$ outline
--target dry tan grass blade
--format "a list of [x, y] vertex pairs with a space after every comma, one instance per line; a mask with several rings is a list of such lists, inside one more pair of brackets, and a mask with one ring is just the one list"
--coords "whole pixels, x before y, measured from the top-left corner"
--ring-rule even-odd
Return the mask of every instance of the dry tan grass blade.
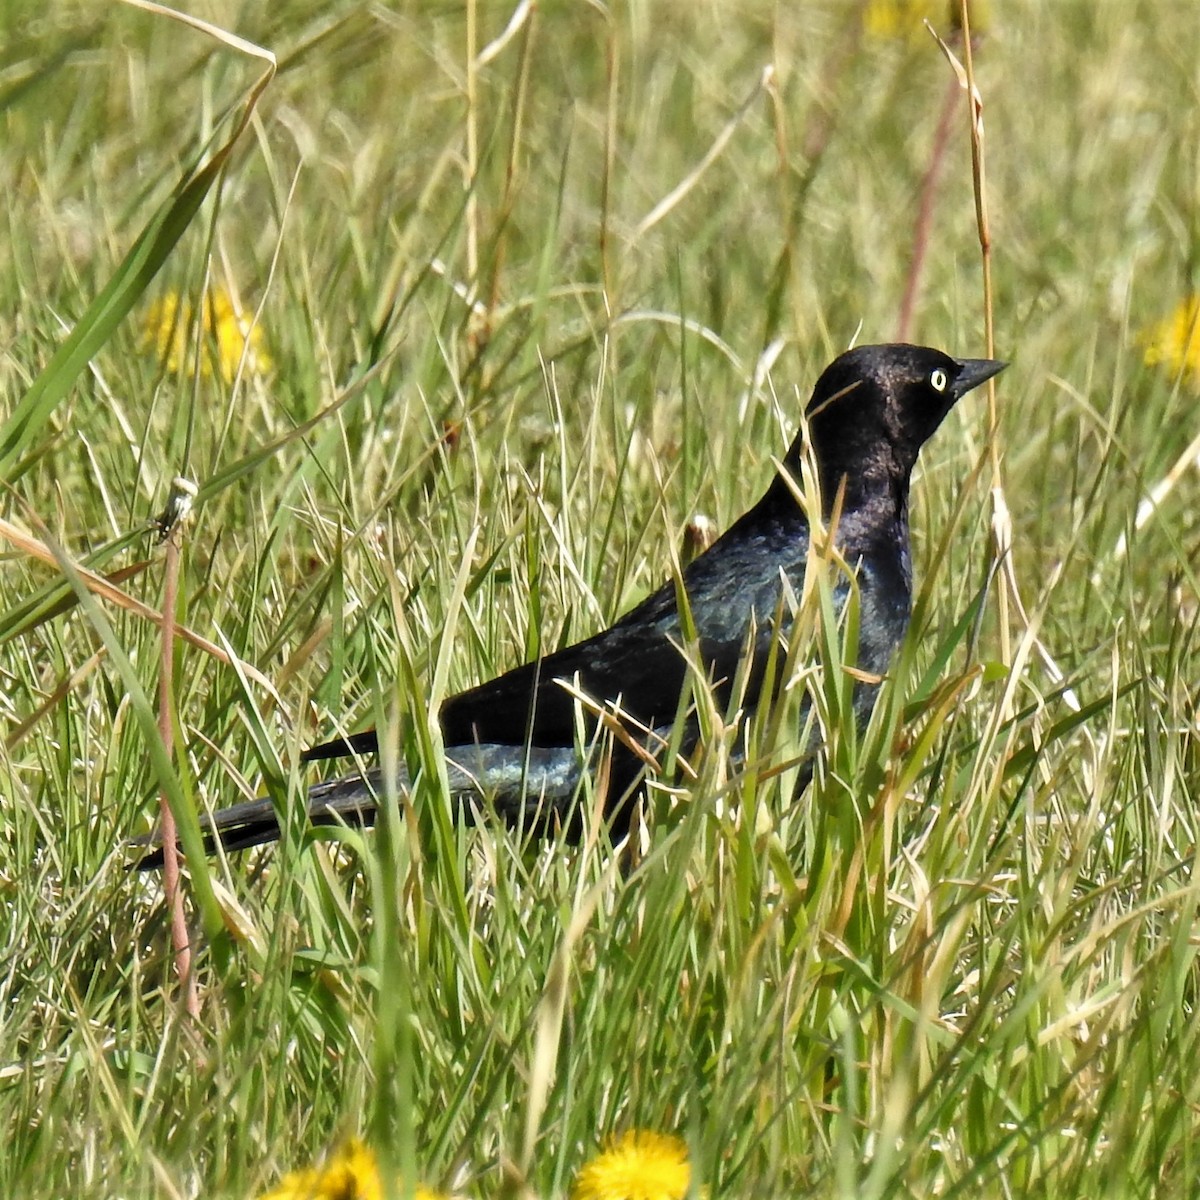
[[[161, 629], [164, 618], [161, 613], [122, 591], [102, 576], [78, 564], [72, 565], [91, 592], [125, 610], [150, 621]], [[0, 536], [28, 555], [58, 569], [57, 559], [47, 544], [0, 517]], [[184, 626], [175, 626], [178, 637], [227, 665], [234, 665], [235, 658], [219, 646]], [[251, 665], [237, 659], [237, 665], [250, 678], [262, 686], [276, 702], [283, 704], [271, 680]]]

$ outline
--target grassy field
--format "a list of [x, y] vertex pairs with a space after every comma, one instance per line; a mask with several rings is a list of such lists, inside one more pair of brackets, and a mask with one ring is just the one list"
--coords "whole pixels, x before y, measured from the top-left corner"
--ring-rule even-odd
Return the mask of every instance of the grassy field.
[[[914, 231], [953, 75], [928, 34], [890, 36], [849, 3], [492, 4], [206, 3], [198, 14], [276, 54], [279, 70], [255, 98], [264, 60], [164, 16], [121, 5], [17, 2], [0, 49], [0, 171], [8, 232], [1, 242], [0, 895], [0, 1196], [251, 1197], [352, 1134], [374, 1146], [386, 1174], [468, 1196], [561, 1197], [613, 1135], [648, 1129], [686, 1141], [694, 1193], [717, 1197], [1188, 1197], [1200, 1179], [1197, 987], [1197, 671], [1200, 367], [1154, 333], [1200, 283], [1200, 16], [1191, 0], [994, 0], [973, 62], [984, 107], [999, 384], [994, 432], [983, 392], [967, 398], [927, 449], [913, 494], [918, 613], [868, 731], [850, 727], [834, 637], [777, 711], [742, 731], [718, 712], [692, 787], [657, 790], [635, 845], [617, 857], [598, 826], [578, 849], [452, 823], [438, 789], [439, 751], [429, 717], [441, 696], [599, 628], [659, 583], [697, 513], [723, 528], [766, 487], [819, 369], [850, 342], [894, 339], [908, 282], [918, 281], [910, 338], [973, 357], [987, 351], [967, 112], [960, 92], [933, 191], [932, 229], [914, 274]], [[184, 1015], [159, 876], [130, 873], [128, 839], [151, 829], [164, 791], [185, 811], [260, 794], [300, 804], [303, 745], [375, 722], [422, 773], [410, 804], [377, 834], [289, 832], [278, 849], [191, 868], [189, 903], [200, 1016]], [[154, 621], [91, 588], [79, 571], [118, 572], [121, 592], [161, 611], [169, 565], [150, 528], [178, 474], [200, 487], [179, 560], [179, 621], [259, 674], [180, 641], [172, 679], [173, 763], [157, 731], [163, 637]], [[800, 698], [808, 691], [827, 735], [812, 788], [793, 798]], [[1011, 549], [995, 569], [997, 511], [1011, 522]]]

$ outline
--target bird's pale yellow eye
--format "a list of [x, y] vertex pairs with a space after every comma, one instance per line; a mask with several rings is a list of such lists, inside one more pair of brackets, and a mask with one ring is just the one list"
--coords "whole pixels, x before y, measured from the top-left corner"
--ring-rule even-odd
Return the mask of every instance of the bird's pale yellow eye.
[[930, 385], [938, 392], [944, 392], [948, 383], [948, 378], [946, 372], [940, 368], [934, 370], [930, 377]]

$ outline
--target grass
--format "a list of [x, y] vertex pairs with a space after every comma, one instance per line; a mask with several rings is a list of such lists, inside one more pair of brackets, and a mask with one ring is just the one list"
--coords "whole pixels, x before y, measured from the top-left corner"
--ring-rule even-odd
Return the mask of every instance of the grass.
[[[1008, 662], [997, 612], [983, 398], [969, 399], [928, 446], [913, 499], [918, 614], [869, 731], [850, 726], [833, 637], [808, 677], [828, 739], [809, 791], [765, 767], [795, 753], [800, 692], [748, 729], [749, 769], [730, 765], [737, 734], [718, 712], [696, 782], [679, 802], [659, 791], [634, 854], [615, 861], [600, 827], [576, 850], [446, 818], [429, 718], [440, 696], [597, 629], [655, 586], [697, 511], [724, 528], [765, 487], [819, 368], [853, 339], [888, 340], [894, 330], [948, 68], [932, 43], [856, 37], [850, 5], [542, 6], [482, 63], [513, 15], [505, 5], [373, 7], [294, 0], [259, 10], [212, 3], [201, 15], [275, 52], [279, 66], [223, 167], [180, 200], [179, 182], [230, 138], [264, 64], [176, 22], [132, 8], [18, 6], [0, 58], [0, 166], [9, 232], [0, 242], [3, 411], [36, 414], [2, 429], [6, 518], [71, 562], [104, 572], [149, 563], [119, 585], [154, 609], [162, 605], [164, 561], [147, 529], [179, 473], [201, 486], [181, 555], [179, 621], [256, 668], [272, 688], [187, 644], [175, 650], [173, 766], [154, 749], [161, 634], [144, 616], [77, 594], [62, 572], [9, 543], [0, 577], [0, 1131], [0, 1194], [249, 1197], [349, 1133], [365, 1134], [391, 1168], [462, 1194], [560, 1196], [609, 1134], [640, 1127], [686, 1138], [696, 1179], [715, 1196], [1192, 1196], [1196, 1175], [1196, 812], [1197, 477], [1187, 470], [1139, 529], [1135, 515], [1197, 433], [1194, 375], [1143, 365], [1139, 336], [1195, 288], [1198, 23], [1187, 4], [997, 4], [974, 65], [985, 106], [1000, 381], [998, 442], [1025, 623], [1013, 609]], [[151, 826], [164, 787], [184, 812], [267, 791], [291, 805], [304, 793], [297, 752], [316, 737], [374, 722], [426, 773], [401, 817], [372, 835], [289, 832], [277, 851], [191, 870], [199, 1020], [182, 1018], [160, 879], [128, 873], [127, 839]], [[965, 116], [951, 139], [916, 311], [916, 339], [979, 355], [983, 323]], [[255, 314], [273, 367], [230, 379], [212, 367], [194, 313], [215, 288]], [[154, 302], [174, 293], [193, 307], [183, 368], [170, 370], [142, 330]], [[122, 271], [132, 246], [158, 220], [178, 232], [153, 278]], [[115, 277], [129, 316], [87, 324]], [[82, 318], [86, 370], [53, 357]]]

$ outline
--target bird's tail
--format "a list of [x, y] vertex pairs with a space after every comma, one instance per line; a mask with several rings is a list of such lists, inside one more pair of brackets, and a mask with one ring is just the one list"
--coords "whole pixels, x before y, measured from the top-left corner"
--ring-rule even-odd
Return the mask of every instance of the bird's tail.
[[[470, 801], [491, 803], [510, 825], [537, 824], [563, 811], [578, 789], [586, 765], [575, 748], [498, 745], [477, 745], [446, 748], [447, 786], [451, 800], [457, 807], [468, 810]], [[380, 770], [321, 782], [308, 789], [307, 816], [311, 825], [373, 826], [384, 781]], [[278, 813], [271, 799], [255, 799], [199, 817], [209, 853], [219, 844], [229, 853], [277, 840], [281, 833]], [[164, 861], [161, 837], [155, 834], [134, 841], [147, 852], [133, 865], [141, 871], [156, 868]], [[396, 789], [405, 794], [412, 786], [407, 770], [399, 768]]]

